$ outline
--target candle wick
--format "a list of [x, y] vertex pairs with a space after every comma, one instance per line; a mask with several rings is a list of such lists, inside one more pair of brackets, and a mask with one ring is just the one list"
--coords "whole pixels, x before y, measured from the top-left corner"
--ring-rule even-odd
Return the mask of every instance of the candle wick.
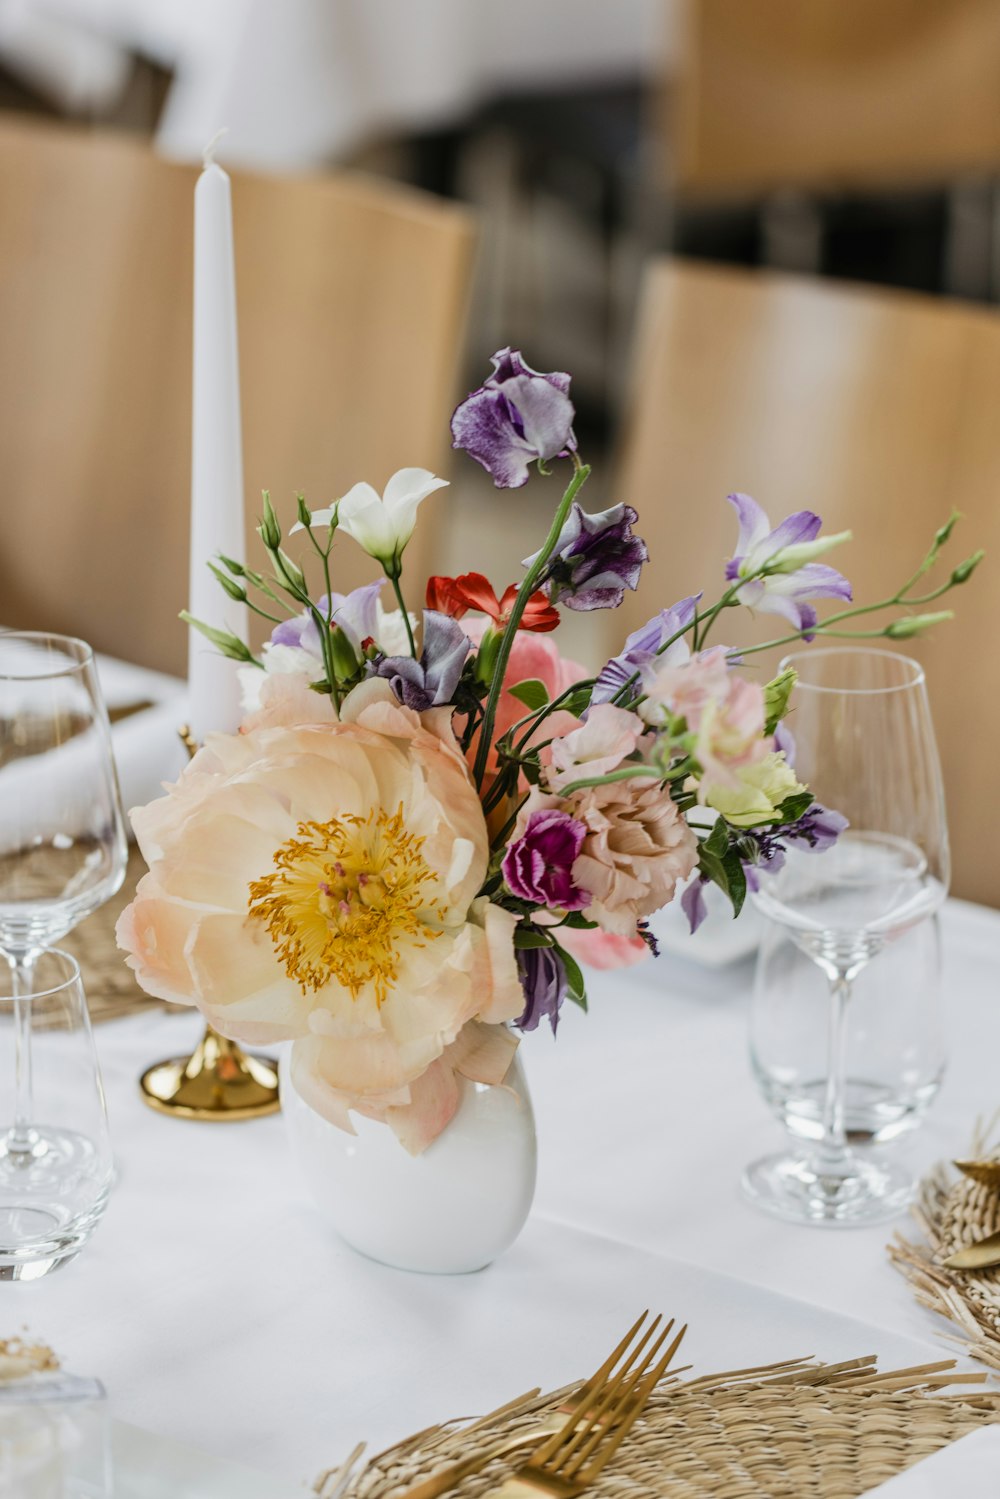
[[203, 149], [202, 155], [203, 161], [203, 166], [206, 168], [215, 163], [215, 150], [218, 143], [229, 131], [229, 127], [223, 125], [213, 136]]

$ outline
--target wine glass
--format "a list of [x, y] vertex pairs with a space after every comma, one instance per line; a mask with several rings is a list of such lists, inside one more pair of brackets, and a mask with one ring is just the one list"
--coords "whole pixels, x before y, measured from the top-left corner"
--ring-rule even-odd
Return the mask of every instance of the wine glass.
[[[83, 641], [54, 634], [0, 631], [0, 951], [11, 968], [15, 1071], [12, 1117], [0, 1123], [0, 1180], [32, 1166], [46, 1150], [44, 1129], [35, 1125], [32, 1108], [31, 1005], [34, 965], [40, 953], [110, 898], [124, 880], [127, 852], [125, 829], [107, 716], [90, 647]], [[16, 1236], [16, 1225], [7, 1224], [4, 1237]]]
[[826, 1060], [819, 1137], [813, 1144], [755, 1162], [745, 1171], [744, 1191], [765, 1210], [795, 1221], [834, 1225], [874, 1223], [895, 1215], [912, 1197], [913, 1179], [900, 1167], [860, 1156], [849, 1147], [845, 1125], [845, 1041], [854, 980], [890, 944], [935, 913], [947, 894], [950, 870], [942, 781], [922, 667], [889, 649], [821, 648], [794, 654], [781, 663], [798, 672], [787, 723], [794, 740], [795, 772], [822, 804], [845, 815], [849, 825], [832, 848], [822, 852], [790, 847], [781, 871], [762, 875], [755, 901], [764, 914], [785, 927], [799, 947], [822, 970], [828, 985]]

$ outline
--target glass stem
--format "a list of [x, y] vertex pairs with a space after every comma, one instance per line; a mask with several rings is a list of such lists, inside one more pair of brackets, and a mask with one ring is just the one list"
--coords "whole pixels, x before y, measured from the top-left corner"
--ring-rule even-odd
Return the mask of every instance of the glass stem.
[[14, 1106], [13, 1123], [7, 1134], [7, 1151], [9, 1156], [30, 1158], [34, 1141], [32, 1127], [33, 1111], [32, 1056], [32, 1001], [35, 955], [31, 952], [8, 955], [12, 983], [15, 1054]]
[[841, 972], [830, 973], [827, 1044], [827, 1073], [822, 1116], [822, 1136], [817, 1153], [820, 1165], [825, 1172], [836, 1175], [845, 1175], [850, 1158], [845, 1122], [847, 1012], [852, 990], [852, 976]]

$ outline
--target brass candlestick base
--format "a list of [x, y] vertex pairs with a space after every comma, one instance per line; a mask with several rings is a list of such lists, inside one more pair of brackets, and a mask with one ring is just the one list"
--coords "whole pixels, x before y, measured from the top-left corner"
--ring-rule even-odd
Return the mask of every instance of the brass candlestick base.
[[140, 1078], [140, 1089], [147, 1105], [157, 1111], [176, 1117], [207, 1121], [243, 1120], [273, 1113], [280, 1109], [277, 1068], [271, 1060], [247, 1055], [238, 1044], [222, 1036], [209, 1026], [192, 1056], [164, 1061], [149, 1068]]

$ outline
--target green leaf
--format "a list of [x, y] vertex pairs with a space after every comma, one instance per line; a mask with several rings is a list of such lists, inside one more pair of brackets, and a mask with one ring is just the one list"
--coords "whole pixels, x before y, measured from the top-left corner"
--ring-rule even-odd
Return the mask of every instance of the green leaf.
[[567, 997], [586, 1012], [588, 1007], [585, 979], [578, 963], [564, 948], [554, 943], [555, 948], [563, 963], [567, 978]]
[[550, 933], [545, 932], [521, 921], [514, 930], [514, 948], [522, 950], [549, 947], [554, 946], [554, 940]]
[[794, 668], [788, 667], [764, 687], [765, 723], [765, 735], [773, 734], [778, 723], [786, 714], [791, 693], [797, 680], [797, 674]]
[[586, 930], [592, 930], [596, 929], [598, 924], [594, 921], [589, 919], [579, 911], [573, 911], [568, 914], [559, 925], [573, 929]]
[[561, 705], [564, 710], [575, 716], [579, 716], [590, 703], [592, 688], [584, 687], [576, 690], [563, 700]]
[[777, 808], [774, 821], [780, 824], [785, 824], [797, 821], [813, 804], [815, 799], [812, 793], [807, 791], [788, 796]]
[[723, 856], [729, 847], [730, 838], [728, 825], [724, 819], [719, 817], [714, 824], [711, 832], [702, 844], [702, 850], [719, 857]]
[[544, 684], [538, 679], [527, 679], [508, 689], [511, 695], [531, 710], [536, 711], [546, 705], [550, 701], [548, 691]]
[[726, 873], [728, 885], [727, 893], [732, 903], [734, 918], [739, 915], [745, 901], [747, 890], [746, 875], [737, 849], [732, 848], [722, 862]]

